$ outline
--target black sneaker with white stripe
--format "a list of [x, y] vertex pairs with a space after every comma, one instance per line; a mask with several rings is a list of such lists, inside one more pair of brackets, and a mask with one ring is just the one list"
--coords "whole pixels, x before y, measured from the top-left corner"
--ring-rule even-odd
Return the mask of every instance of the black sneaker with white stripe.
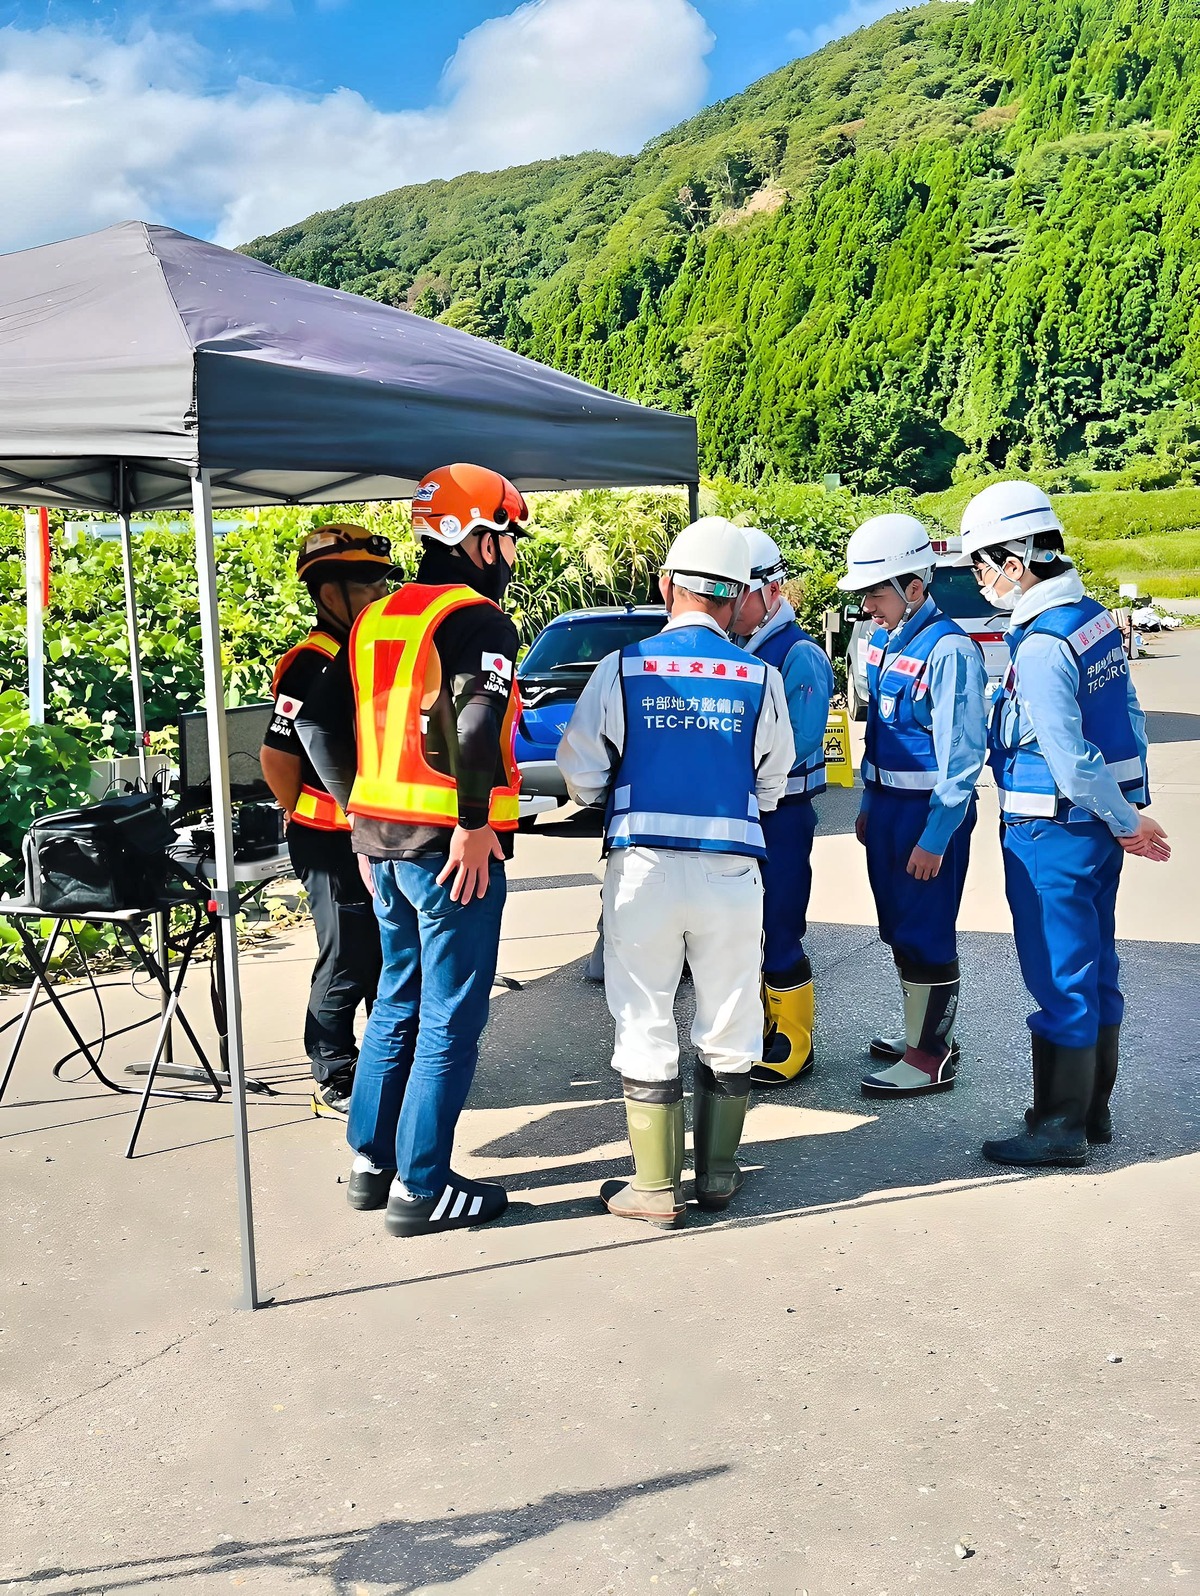
[[507, 1194], [501, 1186], [466, 1179], [451, 1172], [449, 1180], [439, 1195], [428, 1198], [410, 1196], [398, 1181], [392, 1184], [385, 1217], [385, 1227], [392, 1236], [409, 1236], [471, 1227], [485, 1224], [501, 1216], [508, 1206]]

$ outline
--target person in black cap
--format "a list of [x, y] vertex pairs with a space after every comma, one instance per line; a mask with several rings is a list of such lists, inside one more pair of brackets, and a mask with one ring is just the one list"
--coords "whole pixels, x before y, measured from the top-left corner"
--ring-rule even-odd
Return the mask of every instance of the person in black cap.
[[358, 1051], [353, 1027], [360, 1003], [369, 1011], [375, 996], [381, 963], [380, 938], [370, 899], [352, 850], [349, 821], [313, 766], [296, 733], [296, 719], [330, 662], [338, 655], [358, 614], [385, 593], [394, 571], [388, 540], [359, 526], [338, 523], [321, 526], [307, 535], [297, 558], [297, 571], [313, 599], [317, 619], [306, 637], [281, 658], [272, 677], [274, 712], [260, 753], [264, 776], [286, 814], [288, 848], [295, 873], [306, 889], [317, 937], [318, 956], [313, 970], [303, 1038], [315, 1083], [310, 1105], [315, 1115], [346, 1115]]

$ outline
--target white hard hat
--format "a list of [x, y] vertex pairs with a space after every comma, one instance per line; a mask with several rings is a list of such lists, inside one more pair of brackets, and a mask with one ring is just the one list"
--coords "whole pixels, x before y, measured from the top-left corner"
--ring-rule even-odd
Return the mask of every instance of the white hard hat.
[[769, 583], [783, 580], [787, 574], [786, 564], [777, 544], [768, 534], [755, 527], [742, 527], [741, 531], [748, 547], [750, 558], [750, 592], [759, 591]]
[[676, 585], [705, 596], [718, 599], [737, 598], [750, 581], [750, 554], [743, 531], [726, 518], [719, 516], [702, 517], [683, 530], [673, 542], [664, 564], [664, 571], [669, 574]]
[[[969, 565], [977, 552], [990, 547], [1009, 546], [1028, 563], [1033, 545], [1028, 541], [1039, 533], [1064, 531], [1046, 493], [1031, 482], [1007, 481], [992, 484], [973, 497], [964, 510], [961, 526], [963, 551], [956, 565]], [[1062, 557], [1050, 552], [1048, 558]]]
[[905, 574], [919, 575], [927, 584], [934, 566], [935, 556], [927, 530], [919, 520], [907, 514], [893, 513], [870, 518], [851, 535], [847, 550], [847, 575], [838, 581], [839, 589], [850, 592], [860, 592]]

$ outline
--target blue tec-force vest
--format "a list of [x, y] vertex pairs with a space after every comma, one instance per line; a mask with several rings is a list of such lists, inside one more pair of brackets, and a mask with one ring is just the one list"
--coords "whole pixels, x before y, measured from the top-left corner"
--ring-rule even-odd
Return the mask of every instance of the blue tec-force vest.
[[626, 739], [608, 805], [605, 840], [609, 848], [639, 846], [766, 856], [755, 788], [754, 738], [765, 694], [766, 666], [707, 627], [678, 627], [621, 650], [620, 665]]
[[1143, 806], [1149, 801], [1146, 770], [1128, 708], [1128, 665], [1119, 629], [1111, 614], [1092, 598], [1085, 598], [1047, 610], [1022, 627], [1012, 627], [1007, 635], [1012, 661], [1004, 681], [994, 695], [989, 728], [989, 760], [1000, 794], [1002, 816], [1007, 822], [1032, 818], [1089, 819], [1089, 813], [1075, 808], [1059, 791], [1017, 697], [1021, 642], [1038, 632], [1065, 640], [1075, 659], [1080, 677], [1077, 692], [1084, 739], [1096, 749], [1130, 803]]
[[885, 628], [877, 628], [868, 646], [866, 671], [869, 697], [862, 776], [866, 787], [928, 799], [939, 778], [932, 728], [918, 717], [916, 707], [928, 694], [927, 664], [937, 642], [949, 636], [967, 636], [955, 622], [936, 609], [930, 618], [902, 644], [902, 651], [884, 659], [889, 635]]
[[[797, 760], [789, 774], [783, 802], [790, 800], [810, 800], [826, 790], [826, 765], [823, 743], [808, 760]], [[778, 628], [754, 652], [754, 656], [781, 670], [792, 648], [801, 643], [819, 647], [808, 632], [793, 621]]]

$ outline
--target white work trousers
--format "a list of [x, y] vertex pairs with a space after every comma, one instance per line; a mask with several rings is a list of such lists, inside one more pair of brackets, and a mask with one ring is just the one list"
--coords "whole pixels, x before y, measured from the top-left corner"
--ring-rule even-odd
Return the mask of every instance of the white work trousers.
[[613, 1066], [625, 1078], [646, 1082], [668, 1081], [679, 1075], [679, 1042], [673, 1007], [686, 956], [695, 985], [696, 1013], [691, 1040], [702, 1061], [717, 1073], [743, 1074], [761, 1059], [763, 1032], [761, 989], [763, 891], [758, 863], [751, 857], [724, 853], [629, 847], [609, 853], [603, 890], [603, 924], [606, 997], [617, 1027]]

